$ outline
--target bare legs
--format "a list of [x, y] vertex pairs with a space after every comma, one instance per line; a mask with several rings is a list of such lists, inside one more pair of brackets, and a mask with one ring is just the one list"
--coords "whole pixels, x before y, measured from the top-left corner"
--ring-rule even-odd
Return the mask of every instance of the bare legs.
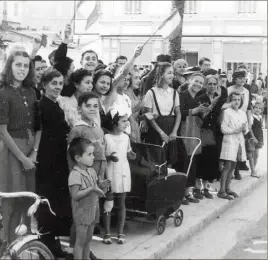
[[[115, 207], [117, 211], [118, 220], [117, 229], [118, 234], [118, 238], [123, 238], [121, 239], [122, 240], [118, 239], [118, 243], [124, 243], [124, 238], [123, 240], [124, 234], [124, 229], [126, 214], [126, 209], [125, 205], [126, 193], [116, 193], [114, 199], [115, 203]], [[110, 244], [110, 239], [109, 239], [109, 243], [105, 243], [108, 241], [108, 237], [110, 237], [111, 232], [110, 231], [111, 216], [111, 212], [105, 212], [104, 215], [104, 220], [105, 232], [104, 243], [106, 244]]]
[[231, 192], [230, 185], [231, 181], [233, 172], [234, 172], [236, 165], [236, 163], [231, 161], [226, 161], [228, 160], [224, 161], [224, 167], [221, 174], [220, 186], [220, 190], [218, 194], [218, 197], [225, 199], [233, 199], [231, 196], [237, 197], [237, 194], [232, 191]]
[[254, 177], [259, 177], [256, 172], [256, 167], [258, 159], [259, 153], [259, 149], [255, 149], [252, 153], [249, 159], [250, 166], [251, 170], [251, 176]]
[[74, 258], [75, 260], [82, 259], [91, 259], [89, 258], [90, 252], [90, 242], [91, 242], [94, 230], [95, 222], [88, 226], [76, 226], [76, 240], [74, 250]]

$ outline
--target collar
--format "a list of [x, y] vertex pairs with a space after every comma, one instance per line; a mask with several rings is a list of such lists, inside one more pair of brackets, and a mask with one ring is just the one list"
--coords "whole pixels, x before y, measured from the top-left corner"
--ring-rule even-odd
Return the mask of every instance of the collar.
[[259, 116], [258, 116], [254, 114], [251, 115], [259, 121], [261, 121], [262, 117], [261, 115]]
[[74, 170], [75, 170], [81, 174], [87, 177], [88, 177], [89, 173], [88, 170], [84, 170], [82, 169], [77, 165], [75, 165], [73, 169]]
[[163, 88], [160, 88], [161, 91], [165, 93], [165, 92], [170, 94], [172, 91], [172, 90], [169, 86], [168, 88], [164, 90]]
[[95, 127], [98, 125], [94, 122], [93, 121], [91, 125], [90, 125], [86, 122], [84, 120], [80, 120], [76, 122], [74, 126], [84, 125], [87, 126], [91, 127]]

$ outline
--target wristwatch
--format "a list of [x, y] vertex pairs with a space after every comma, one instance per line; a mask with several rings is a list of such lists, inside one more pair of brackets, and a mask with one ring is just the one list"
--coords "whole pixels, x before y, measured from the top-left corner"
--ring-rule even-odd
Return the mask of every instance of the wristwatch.
[[34, 152], [38, 152], [38, 149], [33, 149]]

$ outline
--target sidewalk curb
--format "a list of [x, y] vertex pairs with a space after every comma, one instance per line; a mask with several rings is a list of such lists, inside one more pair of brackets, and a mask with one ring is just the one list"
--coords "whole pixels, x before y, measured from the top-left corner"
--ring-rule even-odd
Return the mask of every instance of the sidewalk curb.
[[[126, 255], [126, 254], [122, 256], [118, 259], [162, 259], [166, 255], [173, 251], [173, 249], [189, 239], [196, 233], [199, 232], [213, 221], [217, 219], [220, 215], [237, 203], [267, 179], [267, 174], [265, 173], [260, 176], [259, 179], [254, 180], [249, 183], [243, 188], [242, 187], [239, 193], [239, 198], [232, 201], [227, 201], [223, 204], [218, 207], [212, 212], [204, 217], [197, 223], [190, 227], [185, 232], [181, 233], [177, 233], [175, 237], [168, 238], [164, 241], [159, 238], [162, 236], [155, 236], [150, 239], [141, 245], [139, 245], [134, 249]], [[157, 246], [151, 246], [152, 240], [155, 240]]]

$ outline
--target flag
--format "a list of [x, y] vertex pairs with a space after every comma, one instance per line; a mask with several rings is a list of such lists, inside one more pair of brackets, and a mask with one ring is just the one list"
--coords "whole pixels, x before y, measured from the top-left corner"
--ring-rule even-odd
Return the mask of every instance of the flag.
[[99, 6], [97, 2], [98, 1], [95, 1], [95, 5], [94, 8], [88, 17], [87, 20], [85, 28], [85, 31], [89, 29], [97, 20], [99, 16]]
[[76, 6], [76, 8], [74, 12], [73, 16], [70, 22], [69, 21], [70, 25], [75, 18], [77, 14], [78, 10], [80, 7], [80, 6], [86, 1], [82, 0], [81, 1], [80, 0]]
[[164, 20], [162, 24], [159, 26], [158, 30], [164, 39], [170, 38], [168, 39], [170, 39], [174, 38], [178, 36], [180, 32], [182, 24], [182, 20], [180, 15], [176, 8], [168, 18]]
[[76, 6], [76, 10], [77, 10], [81, 7], [80, 6], [86, 1], [82, 0], [81, 1], [80, 0]]

